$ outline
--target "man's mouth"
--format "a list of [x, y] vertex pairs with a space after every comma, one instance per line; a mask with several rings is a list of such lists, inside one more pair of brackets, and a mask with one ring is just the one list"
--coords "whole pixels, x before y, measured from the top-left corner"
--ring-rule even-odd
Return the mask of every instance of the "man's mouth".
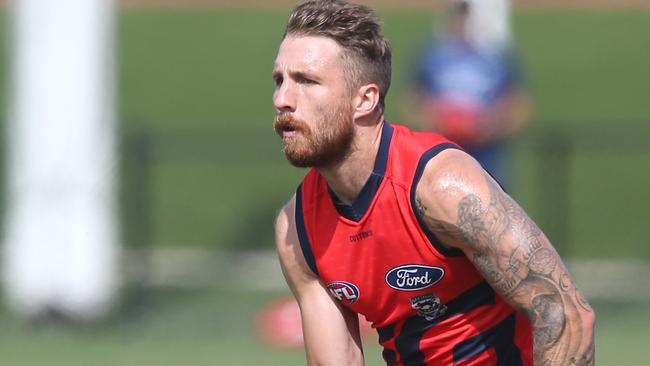
[[280, 122], [276, 127], [276, 132], [283, 138], [295, 137], [300, 131], [299, 130], [293, 123], [289, 122]]
[[274, 124], [274, 128], [277, 134], [284, 139], [289, 138], [295, 138], [300, 134], [304, 132], [302, 124], [304, 124], [303, 122], [293, 119], [290, 115], [282, 114], [277, 116]]
[[298, 131], [292, 127], [287, 126], [287, 127], [282, 128], [282, 137], [284, 138], [293, 137], [297, 135]]

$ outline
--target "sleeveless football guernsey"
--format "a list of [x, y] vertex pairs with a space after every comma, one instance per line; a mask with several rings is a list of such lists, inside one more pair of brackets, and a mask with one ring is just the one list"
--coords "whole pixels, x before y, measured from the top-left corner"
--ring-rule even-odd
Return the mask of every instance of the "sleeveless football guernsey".
[[444, 150], [458, 147], [441, 136], [431, 133], [414, 132], [401, 125], [384, 123], [379, 149], [371, 175], [352, 206], [339, 201], [317, 170], [313, 169], [306, 175], [297, 191], [295, 220], [302, 252], [311, 270], [317, 274], [332, 296], [349, 309], [366, 317], [377, 330], [387, 365], [532, 365], [532, 338], [530, 322], [524, 315], [516, 312], [489, 286], [461, 251], [443, 246], [415, 212], [415, 189], [428, 161]]

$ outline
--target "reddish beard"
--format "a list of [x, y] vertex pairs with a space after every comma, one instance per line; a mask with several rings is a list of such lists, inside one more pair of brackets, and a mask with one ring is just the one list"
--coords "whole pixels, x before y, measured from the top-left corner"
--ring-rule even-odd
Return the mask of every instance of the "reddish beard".
[[[321, 168], [329, 166], [343, 159], [351, 149], [353, 134], [352, 120], [349, 113], [343, 108], [339, 108], [326, 112], [322, 110], [320, 123], [316, 123], [314, 131], [305, 121], [293, 117], [289, 112], [282, 112], [275, 116], [274, 129], [283, 139], [283, 150], [290, 163], [297, 167], [314, 167]], [[283, 137], [284, 131], [295, 131], [295, 135]]]

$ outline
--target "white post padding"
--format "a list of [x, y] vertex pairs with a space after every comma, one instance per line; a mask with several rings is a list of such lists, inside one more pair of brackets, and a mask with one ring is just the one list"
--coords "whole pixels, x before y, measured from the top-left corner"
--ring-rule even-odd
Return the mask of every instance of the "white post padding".
[[118, 283], [117, 272], [118, 254], [115, 202], [116, 163], [114, 113], [114, 16], [112, 0], [14, 0], [11, 4], [12, 27], [11, 92], [8, 131], [8, 170], [6, 227], [3, 269], [7, 296], [11, 306], [23, 315], [36, 316], [48, 310], [55, 310], [74, 318], [92, 320], [105, 314], [113, 303]]
[[467, 30], [469, 38], [476, 44], [487, 49], [497, 49], [509, 47], [512, 41], [511, 18], [511, 5], [509, 0], [467, 0], [470, 7], [470, 15], [468, 21]]

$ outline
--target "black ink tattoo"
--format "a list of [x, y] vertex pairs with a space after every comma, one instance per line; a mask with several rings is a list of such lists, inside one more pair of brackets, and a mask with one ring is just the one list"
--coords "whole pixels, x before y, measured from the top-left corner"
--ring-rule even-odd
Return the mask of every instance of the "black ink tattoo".
[[535, 342], [536, 348], [546, 349], [555, 344], [561, 336], [565, 323], [564, 311], [561, 300], [557, 294], [543, 294], [537, 296], [532, 299], [532, 306], [531, 319], [536, 333]]
[[524, 252], [523, 257], [524, 261], [529, 261], [536, 251], [542, 248], [542, 243], [534, 237], [530, 237], [536, 239], [531, 241], [530, 245], [524, 249]]
[[416, 198], [416, 208], [418, 212], [418, 214], [423, 218], [427, 210], [425, 206], [424, 206], [419, 198]]
[[[442, 222], [432, 217], [420, 199], [416, 199], [416, 208], [430, 229], [436, 233], [461, 242], [475, 267], [492, 287], [518, 309], [526, 312], [533, 326], [535, 365], [564, 365], [570, 362], [575, 365], [593, 365], [593, 338], [591, 330], [585, 333], [581, 324], [569, 323], [568, 319], [575, 319], [581, 311], [592, 312], [586, 300], [576, 288], [558, 256], [540, 229], [513, 200], [492, 182], [487, 181], [490, 190], [487, 202], [477, 195], [469, 194], [460, 200], [457, 207], [457, 221], [453, 223]], [[509, 245], [502, 245], [505, 239]]]
[[553, 252], [548, 249], [539, 249], [530, 259], [529, 264], [529, 268], [534, 272], [539, 274], [548, 276], [555, 269], [556, 263]]
[[463, 232], [466, 239], [472, 242], [477, 243], [484, 242], [487, 237], [487, 228], [483, 220], [483, 210], [481, 206], [481, 199], [475, 195], [469, 195], [459, 201], [458, 210], [458, 217], [459, 217], [457, 225], [461, 232]]
[[595, 343], [592, 337], [591, 341], [584, 354], [577, 356], [575, 356], [570, 359], [572, 365], [581, 366], [589, 366], [594, 365], [595, 359]]
[[570, 291], [573, 286], [571, 279], [567, 273], [562, 273], [560, 277], [559, 283], [559, 287], [562, 291], [566, 292]]
[[419, 215], [426, 223], [429, 228], [435, 233], [444, 237], [448, 237], [454, 240], [463, 242], [467, 240], [461, 230], [454, 224], [446, 223], [432, 218], [426, 215], [427, 209], [423, 204], [419, 198], [416, 198], [416, 209]]

